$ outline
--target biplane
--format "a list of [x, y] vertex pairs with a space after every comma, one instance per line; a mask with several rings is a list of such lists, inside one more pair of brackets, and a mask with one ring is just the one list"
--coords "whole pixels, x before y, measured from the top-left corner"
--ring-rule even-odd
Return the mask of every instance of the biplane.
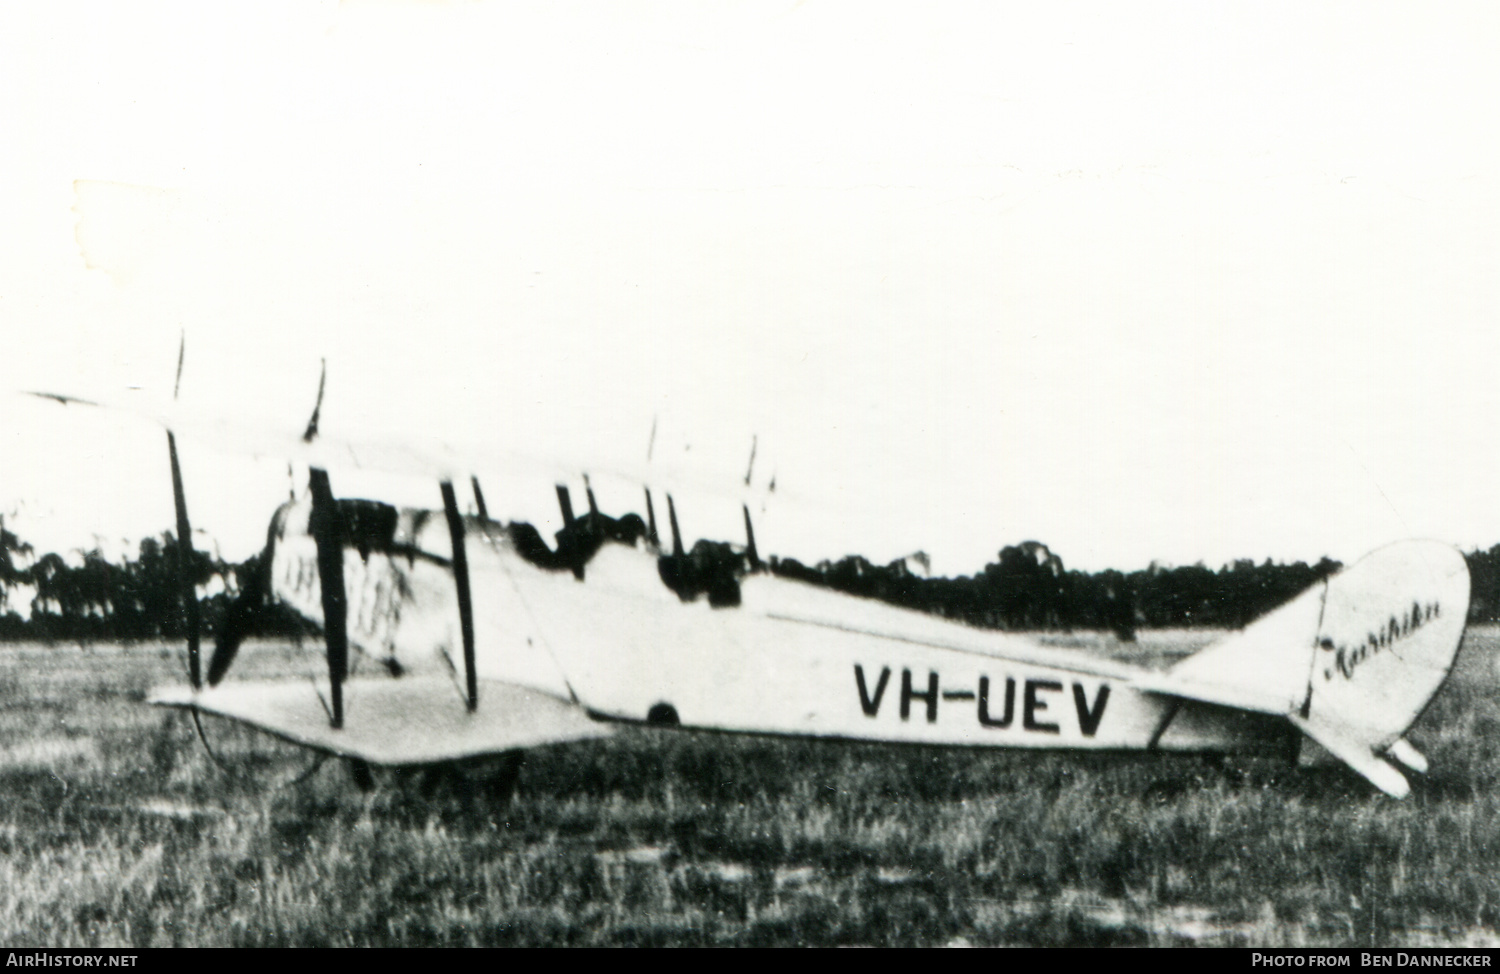
[[[241, 591], [203, 673], [191, 581], [183, 578], [189, 619], [189, 685], [157, 691], [149, 702], [230, 719], [363, 767], [440, 765], [609, 735], [625, 724], [822, 739], [981, 747], [1284, 754], [1305, 735], [1389, 795], [1404, 797], [1411, 787], [1402, 770], [1425, 772], [1428, 762], [1404, 736], [1446, 679], [1463, 635], [1470, 591], [1465, 559], [1452, 546], [1427, 540], [1394, 543], [1326, 578], [1271, 613], [1162, 671], [1045, 646], [1020, 633], [988, 631], [771, 573], [757, 550], [750, 508], [744, 506], [744, 543], [685, 546], [670, 492], [662, 532], [652, 485], [642, 484], [645, 516], [602, 514], [588, 485], [588, 512], [575, 514], [568, 483], [555, 486], [564, 524], [550, 545], [532, 525], [490, 517], [479, 482], [452, 462], [417, 459], [328, 438], [317, 429], [322, 385], [312, 419], [301, 437], [228, 436], [249, 450], [302, 461], [310, 472], [307, 495], [284, 504], [272, 517], [258, 580]], [[323, 630], [327, 671], [314, 680], [254, 681], [230, 679], [234, 657], [257, 607], [271, 599], [283, 603]], [[434, 476], [443, 505], [425, 511], [335, 496], [329, 471], [357, 459], [360, 466]], [[192, 537], [175, 443], [179, 433], [225, 442], [225, 430], [174, 414], [152, 416], [167, 427], [179, 540]], [[460, 511], [455, 483], [472, 490], [474, 514]]]

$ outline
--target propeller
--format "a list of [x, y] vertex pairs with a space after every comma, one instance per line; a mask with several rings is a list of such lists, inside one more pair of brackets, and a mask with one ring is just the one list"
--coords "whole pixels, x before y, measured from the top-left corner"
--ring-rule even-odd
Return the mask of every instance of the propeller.
[[268, 530], [267, 542], [256, 570], [227, 610], [223, 624], [217, 636], [215, 649], [209, 663], [207, 681], [209, 686], [216, 686], [227, 673], [244, 639], [249, 633], [254, 618], [261, 607], [270, 588], [270, 574], [278, 525], [273, 523]]
[[[216, 686], [227, 673], [269, 588], [269, 575], [275, 532], [273, 525], [257, 570], [229, 607], [215, 644], [206, 675], [208, 686]], [[194, 555], [174, 432], [169, 428], [167, 432], [179, 545], [179, 586], [187, 617], [190, 682], [195, 690], [201, 688], [200, 663], [201, 617], [190, 567]], [[185, 333], [180, 341], [178, 362], [173, 398], [174, 402], [178, 399], [185, 355]]]

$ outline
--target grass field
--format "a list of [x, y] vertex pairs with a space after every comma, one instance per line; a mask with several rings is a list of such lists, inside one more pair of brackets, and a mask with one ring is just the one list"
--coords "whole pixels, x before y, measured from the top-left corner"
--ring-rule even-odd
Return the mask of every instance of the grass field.
[[[1410, 736], [1434, 766], [1407, 801], [1389, 800], [1342, 767], [1292, 768], [1278, 761], [1184, 756], [1104, 756], [841, 745], [630, 729], [614, 739], [531, 751], [510, 801], [463, 781], [430, 782], [384, 772], [375, 791], [363, 794], [336, 760], [315, 768], [304, 753], [223, 723], [204, 723], [228, 770], [221, 769], [200, 746], [190, 719], [141, 704], [148, 686], [182, 681], [176, 648], [0, 646], [0, 940], [11, 946], [677, 944], [1500, 945], [1500, 629], [1474, 628], [1453, 676]], [[1134, 648], [1098, 636], [1054, 640], [1080, 650], [1163, 662], [1200, 644], [1203, 634], [1145, 634]], [[236, 676], [283, 668], [295, 654], [290, 648], [260, 647], [237, 667]]]

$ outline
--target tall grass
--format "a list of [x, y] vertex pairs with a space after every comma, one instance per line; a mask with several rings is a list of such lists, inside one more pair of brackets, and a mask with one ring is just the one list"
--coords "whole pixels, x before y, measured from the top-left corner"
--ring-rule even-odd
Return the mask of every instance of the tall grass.
[[[228, 771], [205, 754], [188, 719], [142, 705], [147, 686], [181, 679], [175, 656], [156, 647], [4, 647], [0, 660], [0, 939], [17, 946], [65, 945], [580, 944], [1354, 944], [1495, 943], [1500, 925], [1500, 840], [1496, 780], [1500, 767], [1500, 706], [1493, 695], [1500, 630], [1472, 629], [1455, 674], [1411, 736], [1434, 766], [1404, 803], [1382, 796], [1342, 767], [1294, 768], [1278, 761], [857, 746], [633, 729], [613, 739], [533, 750], [509, 801], [492, 794], [483, 778], [439, 780], [385, 771], [373, 793], [360, 792], [336, 760], [312, 772], [305, 753], [220, 722], [205, 726]], [[290, 653], [264, 647], [248, 655], [246, 670], [284, 668]], [[1171, 656], [1146, 638], [1142, 653]]]

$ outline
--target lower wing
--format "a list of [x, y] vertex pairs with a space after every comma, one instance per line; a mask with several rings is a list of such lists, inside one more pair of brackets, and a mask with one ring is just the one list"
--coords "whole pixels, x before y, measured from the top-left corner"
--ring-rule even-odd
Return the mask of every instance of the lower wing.
[[378, 765], [396, 766], [448, 761], [555, 743], [610, 735], [614, 727], [594, 720], [578, 705], [532, 689], [496, 681], [480, 681], [481, 708], [469, 712], [450, 679], [435, 678], [357, 679], [344, 683], [345, 699], [352, 703], [345, 728], [330, 727], [326, 684], [287, 681], [237, 682], [194, 692], [185, 687], [158, 691], [148, 699], [154, 705], [194, 710], [235, 720], [300, 745], [342, 757], [356, 758]]

